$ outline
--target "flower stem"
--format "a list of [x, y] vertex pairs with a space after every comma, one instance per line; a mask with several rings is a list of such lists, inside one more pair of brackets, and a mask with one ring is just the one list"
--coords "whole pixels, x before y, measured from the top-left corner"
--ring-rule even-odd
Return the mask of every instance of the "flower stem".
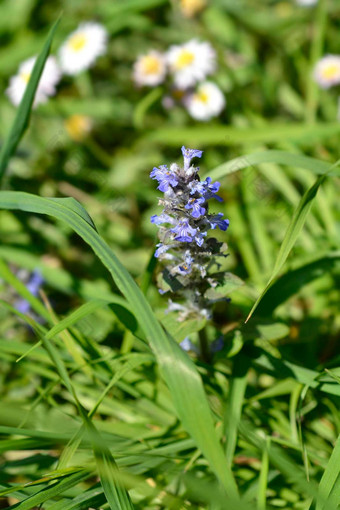
[[199, 332], [200, 356], [201, 360], [206, 363], [211, 363], [211, 355], [210, 351], [207, 337], [206, 332], [206, 328], [202, 328]]

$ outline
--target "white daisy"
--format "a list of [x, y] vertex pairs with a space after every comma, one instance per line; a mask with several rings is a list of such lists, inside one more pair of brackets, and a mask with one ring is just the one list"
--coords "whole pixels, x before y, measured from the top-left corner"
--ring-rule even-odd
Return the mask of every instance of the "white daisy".
[[205, 42], [200, 42], [196, 40], [192, 40], [182, 45], [171, 46], [167, 54], [167, 58], [170, 69], [174, 76], [174, 82], [177, 87], [184, 89], [194, 85], [197, 82], [202, 80], [208, 75], [214, 72], [216, 68], [216, 55], [215, 51], [209, 43]]
[[[34, 102], [34, 106], [46, 102], [48, 98], [56, 93], [56, 86], [60, 80], [61, 76], [61, 72], [54, 56], [50, 56], [46, 61], [36, 92]], [[18, 69], [18, 73], [14, 76], [10, 78], [9, 86], [6, 91], [7, 94], [10, 100], [15, 106], [19, 105], [25, 91], [33, 69], [37, 57], [32, 57], [21, 63]]]
[[207, 81], [199, 85], [196, 91], [185, 98], [184, 103], [190, 115], [195, 119], [203, 121], [207, 121], [220, 114], [225, 107], [226, 103], [224, 95], [216, 84]]
[[107, 48], [108, 34], [106, 30], [101, 24], [93, 22], [87, 22], [79, 25], [79, 26], [75, 31], [71, 33], [65, 42], [60, 48], [59, 53], [61, 67], [65, 74], [71, 75], [75, 75], [89, 68], [93, 65], [97, 58], [105, 53]]
[[163, 82], [166, 75], [166, 62], [164, 56], [159, 52], [155, 50], [151, 50], [151, 51], [144, 55], [139, 56], [137, 60], [134, 65], [133, 76], [135, 83], [139, 85], [155, 86]]
[[319, 86], [325, 89], [327, 89], [335, 85], [340, 84], [340, 55], [327, 55], [319, 60], [316, 65], [313, 73], [314, 79]]
[[311, 6], [315, 5], [318, 1], [319, 0], [297, 0], [295, 1], [299, 4], [297, 5], [306, 6]]

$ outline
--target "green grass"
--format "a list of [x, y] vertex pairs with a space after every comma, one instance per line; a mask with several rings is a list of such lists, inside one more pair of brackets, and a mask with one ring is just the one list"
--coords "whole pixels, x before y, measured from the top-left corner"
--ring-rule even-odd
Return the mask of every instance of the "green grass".
[[[339, 124], [337, 120], [337, 89], [320, 90], [310, 77], [314, 63], [325, 53], [337, 53], [337, 8], [334, 2], [321, 0], [316, 8], [298, 8], [294, 1], [212, 0], [194, 19], [183, 18], [178, 3], [161, 0], [98, 1], [95, 8], [90, 0], [44, 4], [35, 0], [5, 0], [0, 6], [0, 35], [3, 53], [0, 62], [0, 174], [1, 178], [0, 209], [0, 508], [40, 509], [235, 510], [336, 510], [340, 505], [340, 454], [339, 257]], [[222, 269], [232, 275], [223, 291], [232, 301], [215, 305], [213, 320], [177, 321], [175, 313], [164, 314], [168, 299], [157, 291], [156, 230], [149, 217], [159, 211], [155, 182], [147, 177], [153, 166], [179, 160], [181, 145], [203, 149], [200, 177], [221, 181], [222, 208], [231, 225], [218, 239], [228, 243], [229, 252]], [[220, 117], [206, 123], [194, 122], [180, 105], [166, 111], [161, 105], [166, 86], [146, 89], [132, 85], [132, 65], [139, 54], [153, 48], [163, 50], [194, 37], [210, 41], [218, 53], [219, 67], [213, 78], [227, 97], [227, 107]], [[97, 19], [110, 31], [109, 50], [88, 73], [62, 79], [56, 96], [32, 111], [34, 93], [48, 53], [56, 54], [59, 46], [80, 21]], [[13, 108], [4, 92], [10, 79], [23, 59], [40, 54], [20, 108]], [[209, 344], [221, 336], [225, 347], [205, 358], [183, 351], [178, 344], [187, 336], [197, 345], [204, 336]], [[72, 139], [64, 122], [73, 114], [89, 116], [92, 130], [84, 139]], [[45, 280], [40, 294], [34, 297], [26, 286], [29, 274], [37, 268]], [[16, 309], [20, 297], [29, 302], [31, 312], [25, 315]]]

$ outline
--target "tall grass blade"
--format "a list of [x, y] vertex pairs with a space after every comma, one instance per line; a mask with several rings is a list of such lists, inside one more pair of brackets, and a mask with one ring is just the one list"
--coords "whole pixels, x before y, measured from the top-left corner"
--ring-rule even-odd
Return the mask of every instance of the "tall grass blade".
[[28, 125], [31, 111], [37, 87], [44, 68], [45, 63], [48, 57], [55, 32], [59, 23], [59, 18], [54, 24], [51, 29], [44, 46], [36, 61], [27, 86], [26, 90], [19, 106], [15, 119], [8, 136], [1, 149], [0, 156], [0, 184], [5, 173], [9, 160], [14, 153]]
[[224, 452], [217, 438], [211, 413], [200, 376], [194, 364], [188, 356], [163, 329], [157, 320], [148, 302], [125, 268], [116, 257], [109, 247], [88, 222], [79, 215], [79, 211], [72, 211], [68, 202], [65, 208], [64, 199], [53, 200], [19, 192], [0, 192], [0, 209], [17, 209], [30, 212], [49, 215], [65, 222], [87, 242], [110, 272], [116, 284], [129, 303], [147, 338], [160, 366], [162, 374], [170, 390], [177, 413], [185, 429], [192, 437], [209, 462], [212, 469], [230, 495], [237, 496], [237, 488], [230, 470], [227, 466]]
[[301, 199], [300, 203], [295, 211], [291, 221], [288, 227], [284, 238], [271, 275], [264, 289], [253, 306], [246, 320], [246, 323], [248, 321], [256, 309], [263, 297], [271, 286], [274, 280], [281, 270], [303, 227], [308, 213], [316, 196], [317, 190], [324, 181], [326, 177], [321, 175], [316, 181], [312, 187], [308, 189]]

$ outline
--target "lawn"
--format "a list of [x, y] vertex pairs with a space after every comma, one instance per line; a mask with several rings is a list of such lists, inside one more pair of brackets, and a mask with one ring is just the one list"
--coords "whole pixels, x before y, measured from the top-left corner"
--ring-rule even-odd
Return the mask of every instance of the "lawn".
[[337, 0], [60, 0], [54, 3], [35, 0], [1, 0], [0, 15], [0, 508], [52, 510], [108, 509], [117, 510], [336, 510], [340, 508], [340, 201], [340, 70], [339, 7]]

